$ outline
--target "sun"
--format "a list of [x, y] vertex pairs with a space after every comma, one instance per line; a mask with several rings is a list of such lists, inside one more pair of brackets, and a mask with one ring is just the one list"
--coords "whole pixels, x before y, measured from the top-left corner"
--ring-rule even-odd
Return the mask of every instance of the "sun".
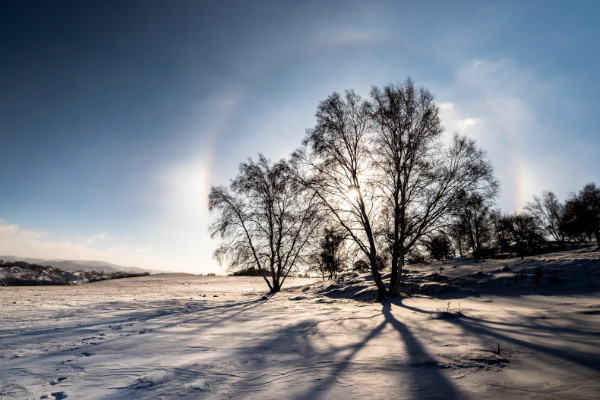
[[360, 195], [360, 190], [359, 186], [355, 185], [350, 185], [346, 194], [348, 199], [352, 201], [358, 199]]

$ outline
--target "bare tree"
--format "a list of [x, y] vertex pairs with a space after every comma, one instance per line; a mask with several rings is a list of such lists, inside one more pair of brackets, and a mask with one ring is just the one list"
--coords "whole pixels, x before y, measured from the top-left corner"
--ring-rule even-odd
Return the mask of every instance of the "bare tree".
[[455, 240], [460, 250], [462, 256], [463, 250], [470, 248], [474, 257], [479, 258], [483, 257], [489, 248], [490, 243], [494, 232], [494, 226], [489, 201], [483, 197], [481, 193], [474, 193], [470, 194], [464, 193], [459, 196], [458, 204], [454, 214], [455, 219], [451, 226], [451, 231], [455, 236]]
[[439, 232], [434, 234], [434, 235], [423, 240], [423, 244], [429, 253], [430, 257], [437, 260], [444, 260], [453, 255], [453, 251], [450, 239], [448, 237], [444, 232]]
[[523, 213], [518, 214], [498, 216], [497, 222], [497, 234], [500, 242], [499, 244], [502, 249], [508, 250], [513, 249], [521, 259], [536, 248], [543, 239], [543, 236], [534, 218], [530, 215]]
[[400, 85], [389, 85], [380, 90], [374, 86], [371, 92], [371, 112], [375, 132], [373, 158], [379, 178], [384, 208], [384, 217], [387, 221], [387, 236], [391, 253], [391, 272], [389, 295], [393, 297], [398, 296], [398, 286], [406, 256], [423, 238], [438, 229], [456, 205], [461, 194], [481, 191], [491, 195], [496, 192], [497, 184], [493, 176], [493, 170], [483, 151], [477, 148], [474, 141], [455, 135], [449, 148], [443, 149], [439, 139], [443, 130], [432, 92], [422, 87], [416, 88], [410, 78]]
[[222, 186], [212, 187], [209, 194], [209, 211], [220, 212], [219, 218], [210, 226], [211, 237], [220, 237], [222, 242], [215, 252], [215, 258], [221, 263], [228, 260], [230, 270], [248, 269], [252, 267], [258, 269], [272, 292], [277, 292], [294, 266], [305, 257], [305, 248], [318, 222], [315, 196], [299, 185], [291, 178], [293, 174], [289, 163], [283, 159], [273, 165], [261, 154], [257, 162], [251, 161], [240, 164], [238, 176], [232, 181], [229, 188]]
[[442, 148], [439, 139], [442, 129], [432, 94], [425, 88], [416, 88], [409, 78], [403, 85], [371, 89], [371, 102], [364, 101], [352, 91], [347, 91], [344, 98], [335, 92], [317, 108], [317, 124], [308, 133], [302, 148], [295, 153], [294, 159], [301, 168], [300, 181], [315, 192], [324, 205], [368, 260], [381, 299], [387, 295], [378, 268], [378, 261], [391, 255], [391, 278], [388, 294], [397, 297], [399, 281], [407, 254], [421, 239], [437, 230], [443, 224], [456, 204], [459, 193], [479, 191], [495, 192], [497, 185], [493, 177], [492, 168], [482, 151], [476, 147], [474, 141], [455, 135], [449, 148]]
[[525, 209], [536, 221], [550, 237], [558, 243], [562, 247], [567, 236], [565, 221], [565, 206], [561, 204], [556, 196], [553, 192], [544, 191], [541, 198], [534, 196], [534, 200], [526, 205]]
[[600, 188], [596, 187], [595, 183], [589, 183], [580, 191], [576, 195], [572, 194], [565, 204], [566, 223], [570, 232], [574, 236], [579, 236], [583, 233], [590, 237], [595, 236], [598, 248], [600, 248]]
[[319, 245], [311, 257], [312, 263], [317, 267], [317, 272], [325, 279], [326, 275], [330, 280], [337, 276], [337, 274], [343, 271], [345, 266], [344, 243], [345, 235], [334, 228], [330, 227], [325, 227], [323, 230], [321, 239], [319, 241]]
[[377, 232], [374, 225], [378, 214], [377, 199], [370, 162], [369, 131], [370, 116], [368, 104], [353, 91], [346, 91], [344, 96], [335, 93], [319, 104], [316, 113], [317, 121], [315, 127], [307, 131], [307, 135], [303, 142], [303, 147], [295, 152], [293, 158], [298, 168], [298, 180], [317, 195], [329, 215], [346, 232], [348, 236], [369, 261], [371, 271], [378, 290], [378, 299], [386, 298], [383, 282], [377, 267], [378, 253]]

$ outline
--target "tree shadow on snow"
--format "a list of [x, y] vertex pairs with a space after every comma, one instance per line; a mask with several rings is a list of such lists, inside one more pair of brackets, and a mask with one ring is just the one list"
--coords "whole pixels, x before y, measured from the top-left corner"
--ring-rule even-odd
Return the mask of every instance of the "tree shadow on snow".
[[[572, 325], [570, 328], [545, 326], [540, 322], [545, 320], [526, 318], [527, 323], [518, 323], [493, 321], [465, 315], [455, 318], [447, 318], [446, 321], [455, 324], [468, 334], [479, 339], [482, 344], [494, 349], [497, 345], [507, 347], [516, 346], [579, 365], [593, 370], [600, 371], [600, 360], [595, 353], [581, 351], [568, 344], [574, 340], [569, 334], [580, 332], [593, 338], [594, 333], [576, 325]], [[437, 319], [440, 313], [406, 305], [400, 300], [396, 303], [401, 307], [411, 311], [430, 315]], [[535, 343], [536, 339], [547, 339], [550, 331], [553, 339], [558, 340], [565, 346], [559, 347], [546, 344]], [[532, 340], [526, 340], [515, 336], [524, 334]]]
[[[401, 322], [392, 314], [391, 305], [394, 300], [389, 300], [383, 303], [382, 311], [386, 322], [393, 326], [400, 334], [400, 339], [406, 346], [409, 359], [408, 363], [412, 368], [409, 370], [413, 373], [412, 382], [413, 390], [418, 394], [417, 398], [467, 399], [465, 393], [459, 393], [450, 380], [443, 375], [437, 362], [425, 349], [415, 337], [407, 326]], [[417, 372], [417, 368], [427, 368], [427, 372], [423, 374]]]
[[[325, 399], [330, 397], [334, 386], [339, 385], [344, 386], [361, 384], [349, 380], [358, 372], [363, 378], [374, 372], [379, 372], [396, 377], [395, 382], [369, 382], [370, 388], [357, 388], [361, 394], [370, 391], [375, 394], [380, 393], [381, 385], [386, 385], [386, 389], [394, 398], [398, 393], [403, 398], [426, 399], [436, 398], [451, 399], [466, 399], [465, 394], [459, 392], [442, 372], [440, 367], [411, 332], [409, 328], [395, 317], [392, 312], [392, 305], [389, 301], [383, 304], [383, 321], [365, 333], [359, 341], [344, 346], [328, 347], [318, 342], [326, 340], [326, 332], [319, 332], [319, 321], [310, 320], [287, 326], [271, 333], [265, 332], [268, 338], [252, 346], [239, 350], [235, 356], [246, 361], [252, 366], [240, 378], [229, 383], [227, 395], [234, 398], [252, 395], [256, 396], [260, 391], [269, 390], [269, 385], [276, 384], [289, 389], [282, 393], [282, 397], [292, 399]], [[389, 342], [390, 358], [376, 361], [367, 367], [362, 363], [355, 360], [356, 355], [388, 327], [394, 328], [400, 334], [398, 343]], [[406, 356], [398, 354], [396, 358], [392, 351], [399, 348], [398, 344], [405, 344]]]

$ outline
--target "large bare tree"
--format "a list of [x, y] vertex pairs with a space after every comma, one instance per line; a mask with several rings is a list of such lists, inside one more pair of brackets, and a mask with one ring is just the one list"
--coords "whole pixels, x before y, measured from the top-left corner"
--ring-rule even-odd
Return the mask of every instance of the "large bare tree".
[[455, 206], [461, 193], [478, 191], [495, 192], [497, 184], [493, 176], [493, 170], [483, 151], [477, 148], [473, 140], [455, 135], [449, 147], [441, 146], [440, 137], [443, 130], [432, 94], [426, 88], [416, 88], [409, 78], [402, 85], [386, 85], [382, 90], [374, 87], [371, 92], [371, 101], [364, 101], [351, 90], [343, 97], [335, 93], [318, 106], [316, 127], [309, 130], [302, 149], [296, 152], [294, 159], [308, 171], [301, 180], [313, 190], [369, 260], [380, 299], [387, 295], [377, 268], [377, 260], [383, 255], [391, 255], [391, 275], [388, 294], [396, 297], [406, 255], [425, 237], [443, 225]]
[[293, 179], [290, 164], [284, 159], [272, 165], [263, 155], [259, 155], [258, 162], [250, 161], [240, 164], [238, 176], [231, 182], [229, 188], [222, 186], [212, 187], [209, 194], [209, 211], [221, 213], [210, 228], [211, 238], [218, 236], [223, 240], [215, 252], [215, 258], [221, 263], [227, 260], [230, 271], [254, 267], [260, 271], [271, 292], [279, 291], [289, 273], [306, 255], [307, 244], [318, 222], [317, 215], [316, 196], [301, 186]]
[[374, 148], [373, 155], [384, 201], [384, 216], [387, 221], [387, 236], [391, 250], [391, 271], [389, 295], [393, 297], [398, 296], [398, 287], [406, 255], [427, 235], [438, 229], [456, 206], [461, 195], [478, 191], [494, 192], [496, 187], [493, 170], [483, 151], [477, 148], [473, 140], [455, 134], [449, 147], [444, 148], [439, 139], [443, 131], [433, 94], [424, 87], [416, 87], [409, 77], [403, 84], [385, 86], [382, 90], [374, 87], [371, 92], [372, 119], [374, 126]]
[[369, 261], [371, 271], [378, 290], [378, 299], [386, 298], [385, 287], [378, 269], [378, 252], [377, 233], [375, 225], [379, 212], [377, 192], [373, 181], [374, 175], [371, 169], [370, 138], [370, 111], [367, 103], [353, 91], [346, 91], [344, 96], [334, 93], [318, 105], [316, 115], [317, 121], [315, 127], [307, 131], [307, 135], [303, 142], [303, 147], [295, 152], [293, 158], [297, 166], [298, 178], [303, 185], [313, 191], [319, 199], [322, 206], [328, 211], [329, 217], [339, 224], [358, 249]]

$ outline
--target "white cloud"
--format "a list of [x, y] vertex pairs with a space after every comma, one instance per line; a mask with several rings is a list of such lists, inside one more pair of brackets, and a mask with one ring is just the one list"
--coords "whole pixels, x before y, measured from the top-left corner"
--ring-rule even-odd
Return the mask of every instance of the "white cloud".
[[104, 253], [80, 243], [76, 243], [64, 240], [51, 239], [49, 234], [42, 232], [24, 229], [15, 224], [7, 224], [4, 220], [0, 220], [0, 254], [9, 255], [38, 258], [73, 259], [96, 259]]
[[[484, 121], [483, 118], [477, 117], [465, 117], [461, 115], [461, 111], [456, 109], [455, 104], [447, 102], [438, 105], [440, 112], [440, 116], [443, 122], [445, 130], [452, 133], [457, 132], [461, 134], [474, 137], [480, 132]], [[450, 135], [446, 135], [447, 140]]]
[[133, 266], [150, 269], [168, 270], [194, 273], [205, 272], [221, 272], [217, 269], [206, 271], [198, 271], [194, 264], [183, 262], [175, 258], [171, 259], [163, 256], [158, 256], [156, 250], [152, 246], [137, 247], [123, 242], [117, 238], [108, 236], [107, 232], [91, 236], [105, 239], [102, 246], [95, 243], [89, 243], [86, 239], [80, 241], [57, 238], [61, 235], [46, 232], [34, 231], [23, 228], [15, 224], [9, 224], [0, 218], [0, 255], [13, 255], [18, 257], [50, 259], [77, 260], [95, 260], [109, 262], [124, 266]]
[[106, 231], [101, 233], [95, 234], [86, 239], [86, 243], [90, 245], [93, 244], [98, 241], [102, 241], [108, 239], [114, 239], [113, 237], [109, 236], [110, 231]]

